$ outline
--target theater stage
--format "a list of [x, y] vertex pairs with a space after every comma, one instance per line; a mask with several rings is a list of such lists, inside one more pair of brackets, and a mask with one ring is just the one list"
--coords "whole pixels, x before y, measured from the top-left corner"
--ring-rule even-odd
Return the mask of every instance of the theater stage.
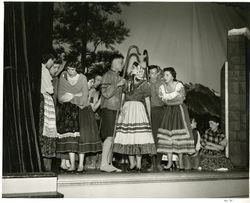
[[29, 174], [9, 175], [3, 176], [3, 197], [55, 197], [76, 198], [93, 198], [97, 197], [110, 198], [138, 197], [171, 198], [209, 198], [213, 197], [218, 198], [245, 198], [249, 197], [249, 172], [246, 170], [235, 170], [227, 172], [184, 171], [161, 172], [155, 173], [107, 173], [91, 170], [86, 173], [78, 174], [68, 174], [66, 173], [57, 175], [53, 173], [38, 174], [30, 173]]

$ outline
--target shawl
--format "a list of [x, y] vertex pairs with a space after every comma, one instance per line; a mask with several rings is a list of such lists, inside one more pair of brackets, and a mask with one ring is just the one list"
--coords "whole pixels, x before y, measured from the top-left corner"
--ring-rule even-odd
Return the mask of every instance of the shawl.
[[67, 73], [65, 70], [61, 75], [59, 82], [58, 89], [58, 99], [60, 103], [62, 103], [61, 98], [65, 93], [70, 93], [74, 95], [74, 98], [70, 101], [71, 103], [76, 105], [82, 109], [83, 108], [88, 105], [88, 88], [86, 76], [85, 76], [82, 74], [79, 75], [79, 78], [76, 84], [74, 85], [72, 85], [68, 82], [67, 77]]

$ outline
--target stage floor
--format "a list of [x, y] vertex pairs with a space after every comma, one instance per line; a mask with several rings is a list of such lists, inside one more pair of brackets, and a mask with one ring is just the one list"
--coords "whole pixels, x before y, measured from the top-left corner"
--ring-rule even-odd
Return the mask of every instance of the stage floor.
[[66, 197], [165, 197], [170, 198], [175, 197], [179, 198], [214, 197], [248, 197], [249, 193], [249, 174], [248, 170], [236, 170], [225, 172], [192, 171], [177, 171], [152, 173], [108, 173], [96, 171], [93, 170], [86, 173], [76, 174], [59, 174], [57, 183], [58, 187], [58, 191]]

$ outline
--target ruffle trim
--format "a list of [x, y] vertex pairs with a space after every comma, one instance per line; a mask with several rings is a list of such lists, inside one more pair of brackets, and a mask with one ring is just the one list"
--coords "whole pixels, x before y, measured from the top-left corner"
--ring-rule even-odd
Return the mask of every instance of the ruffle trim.
[[80, 137], [80, 133], [78, 132], [73, 132], [75, 133], [71, 132], [67, 132], [69, 133], [62, 133], [64, 134], [57, 133], [59, 139], [62, 139], [68, 137]]
[[121, 154], [135, 155], [152, 154], [156, 154], [156, 149], [155, 144], [150, 144], [152, 143], [146, 144], [142, 144], [128, 145], [116, 144], [115, 142], [114, 146], [113, 151], [114, 152]]

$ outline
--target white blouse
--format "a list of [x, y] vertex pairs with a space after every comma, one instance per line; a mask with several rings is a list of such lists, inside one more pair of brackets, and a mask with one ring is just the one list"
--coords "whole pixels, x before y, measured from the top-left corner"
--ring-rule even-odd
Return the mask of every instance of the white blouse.
[[49, 71], [44, 64], [42, 64], [41, 79], [41, 93], [43, 94], [47, 92], [47, 93], [52, 94], [54, 93], [52, 82], [52, 78]]
[[169, 93], [169, 91], [168, 93], [165, 87], [165, 85], [161, 85], [159, 88], [159, 97], [164, 101], [168, 100], [172, 100], [173, 99], [179, 95], [180, 96], [184, 96], [184, 91], [183, 93], [184, 85], [183, 87], [182, 83], [178, 82], [176, 85], [176, 86], [173, 92]]

